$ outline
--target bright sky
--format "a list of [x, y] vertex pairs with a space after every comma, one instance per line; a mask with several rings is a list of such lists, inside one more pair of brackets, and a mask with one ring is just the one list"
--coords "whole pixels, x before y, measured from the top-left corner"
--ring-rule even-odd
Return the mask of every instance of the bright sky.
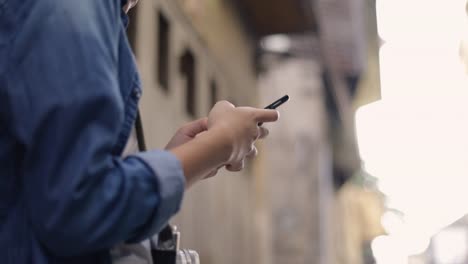
[[367, 170], [380, 179], [380, 188], [388, 197], [389, 206], [403, 212], [405, 216], [402, 221], [390, 215], [384, 216], [384, 223], [391, 232], [390, 237], [380, 238], [374, 243], [375, 254], [382, 254], [391, 264], [406, 263], [403, 256], [419, 253], [427, 247], [428, 239], [440, 229], [468, 213], [468, 79], [460, 58], [460, 42], [468, 33], [468, 23], [465, 10], [466, 0], [377, 0], [377, 6], [379, 35], [386, 41], [380, 50], [382, 100], [359, 109], [356, 118], [357, 135], [361, 154]]

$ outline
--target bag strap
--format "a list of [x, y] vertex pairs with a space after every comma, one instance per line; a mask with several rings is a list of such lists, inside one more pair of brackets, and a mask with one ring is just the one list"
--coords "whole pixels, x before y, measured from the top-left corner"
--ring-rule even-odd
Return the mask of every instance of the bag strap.
[[[144, 134], [140, 111], [138, 109], [135, 124], [136, 135], [137, 139], [138, 147], [140, 151], [146, 151], [147, 149]], [[159, 241], [163, 241], [172, 240], [173, 228], [168, 223], [162, 230], [159, 234]], [[150, 238], [151, 247], [152, 249], [156, 249], [157, 247], [156, 243], [151, 239]], [[160, 263], [169, 263], [164, 261], [163, 261]]]
[[135, 125], [136, 133], [137, 140], [139, 151], [147, 151], [147, 149], [144, 134], [141, 117], [140, 112], [138, 109]]

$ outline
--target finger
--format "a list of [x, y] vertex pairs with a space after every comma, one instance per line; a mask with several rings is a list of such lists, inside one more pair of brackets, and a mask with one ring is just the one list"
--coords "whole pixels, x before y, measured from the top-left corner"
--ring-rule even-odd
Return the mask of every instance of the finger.
[[131, 8], [135, 7], [139, 0], [129, 0], [125, 6], [123, 7], [123, 11], [126, 13], [128, 13], [130, 9], [133, 9]]
[[217, 172], [218, 174], [219, 169], [214, 169], [216, 170], [211, 171], [209, 174], [204, 177], [204, 179], [212, 178], [212, 177], [216, 176]]
[[227, 165], [226, 168], [227, 170], [232, 172], [236, 172], [240, 171], [244, 169], [244, 160], [241, 161], [233, 164], [231, 164]]
[[258, 155], [258, 150], [254, 145], [251, 150], [246, 156], [249, 157], [254, 157]]
[[202, 118], [197, 120], [196, 120], [189, 123], [185, 125], [182, 129], [183, 129], [183, 133], [190, 137], [194, 137], [198, 134], [207, 130], [208, 128], [208, 118]]
[[259, 135], [258, 139], [262, 139], [267, 137], [269, 134], [269, 130], [267, 128], [263, 127], [259, 127]]
[[258, 123], [273, 122], [277, 121], [279, 118], [279, 112], [275, 110], [263, 109], [255, 109], [254, 111], [255, 119]]

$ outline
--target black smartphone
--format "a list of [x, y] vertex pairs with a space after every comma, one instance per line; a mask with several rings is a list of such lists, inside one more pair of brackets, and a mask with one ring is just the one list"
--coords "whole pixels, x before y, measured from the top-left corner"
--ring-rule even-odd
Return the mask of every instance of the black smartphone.
[[[284, 96], [270, 104], [271, 105], [266, 106], [265, 109], [275, 109], [277, 108], [288, 101], [289, 101], [290, 97], [287, 95]], [[260, 126], [264, 123], [260, 123], [258, 125]]]
[[290, 96], [286, 95], [284, 96], [279, 99], [275, 101], [271, 104], [265, 107], [265, 109], [275, 109], [277, 108], [288, 101]]

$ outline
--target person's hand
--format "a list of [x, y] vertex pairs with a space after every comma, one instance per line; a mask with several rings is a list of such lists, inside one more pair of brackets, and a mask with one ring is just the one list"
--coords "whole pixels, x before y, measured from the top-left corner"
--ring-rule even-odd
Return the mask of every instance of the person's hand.
[[221, 101], [216, 104], [211, 111], [208, 117], [208, 130], [215, 130], [224, 135], [230, 146], [231, 152], [227, 161], [225, 162], [227, 170], [234, 171], [239, 171], [243, 169], [245, 157], [256, 155], [257, 151], [254, 144], [257, 139], [266, 137], [269, 131], [263, 127], [259, 127], [258, 123], [274, 122], [278, 120], [280, 114], [275, 110], [258, 109], [249, 107], [237, 107], [226, 101]]
[[[186, 124], [177, 130], [177, 131], [168, 143], [165, 148], [165, 150], [171, 150], [192, 140], [199, 134], [204, 132], [207, 130], [208, 118], [203, 118], [191, 122]], [[215, 168], [202, 178], [207, 178], [214, 177], [218, 172], [219, 168]]]
[[122, 8], [125, 13], [128, 13], [130, 10], [131, 9], [136, 6], [139, 0], [128, 0], [127, 2]]
[[[193, 186], [197, 181], [214, 175], [218, 169], [226, 166], [227, 170], [238, 171], [243, 168], [244, 160], [248, 156], [257, 154], [254, 144], [257, 139], [265, 137], [268, 133], [266, 129], [258, 126], [259, 123], [269, 122], [273, 122], [277, 120], [279, 116], [278, 112], [274, 110], [257, 109], [248, 107], [235, 107], [228, 102], [223, 101], [216, 104], [210, 112], [207, 123], [203, 121], [198, 121], [197, 125], [191, 124], [181, 128], [168, 145], [169, 151], [175, 155], [181, 163], [186, 181], [186, 188]], [[187, 127], [196, 128], [194, 129], [188, 129]]]
[[186, 124], [177, 130], [177, 131], [168, 143], [164, 149], [169, 150], [179, 146], [188, 142], [193, 139], [199, 134], [207, 130], [208, 128], [208, 118], [203, 118], [191, 122]]

